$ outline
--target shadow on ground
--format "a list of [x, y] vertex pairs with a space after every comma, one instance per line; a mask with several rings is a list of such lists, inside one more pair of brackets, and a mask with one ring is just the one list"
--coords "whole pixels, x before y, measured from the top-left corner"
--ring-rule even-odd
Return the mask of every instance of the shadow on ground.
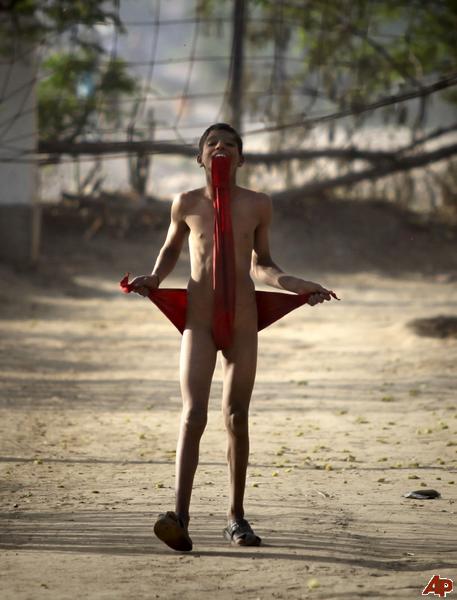
[[[264, 542], [260, 548], [238, 548], [229, 545], [222, 539], [223, 515], [196, 520], [193, 525], [192, 534], [195, 550], [192, 555], [231, 557], [242, 559], [262, 558], [314, 562], [335, 565], [350, 565], [389, 572], [393, 570], [414, 571], [454, 567], [455, 563], [446, 559], [447, 553], [456, 551], [455, 544], [443, 539], [443, 532], [436, 532], [439, 549], [431, 540], [423, 541], [401, 529], [408, 529], [408, 524], [398, 524], [398, 536], [390, 537], [369, 536], [340, 532], [316, 533], [294, 529], [262, 530]], [[26, 513], [0, 513], [1, 538], [0, 548], [4, 549], [128, 555], [162, 555], [171, 551], [153, 536], [151, 514], [142, 512], [98, 511], [93, 510], [69, 513], [54, 512]], [[416, 557], [406, 556], [413, 549]]]

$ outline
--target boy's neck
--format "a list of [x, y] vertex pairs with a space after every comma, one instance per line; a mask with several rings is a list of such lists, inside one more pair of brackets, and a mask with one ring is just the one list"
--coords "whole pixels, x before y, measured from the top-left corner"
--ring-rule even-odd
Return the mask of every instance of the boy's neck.
[[[207, 175], [206, 189], [206, 193], [208, 197], [213, 198], [213, 187], [210, 175]], [[231, 195], [235, 191], [238, 186], [237, 185], [236, 178], [236, 174], [235, 174], [231, 177], [229, 187], [229, 192]]]

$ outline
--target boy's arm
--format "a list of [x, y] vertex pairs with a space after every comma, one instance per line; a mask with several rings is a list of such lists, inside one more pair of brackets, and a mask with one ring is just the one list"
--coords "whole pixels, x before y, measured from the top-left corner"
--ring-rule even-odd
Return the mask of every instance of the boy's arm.
[[144, 296], [148, 296], [150, 291], [159, 287], [160, 283], [168, 276], [175, 266], [179, 257], [188, 229], [184, 216], [183, 204], [184, 194], [179, 194], [172, 203], [170, 223], [165, 241], [159, 253], [152, 271], [151, 275], [136, 277], [131, 283], [134, 291]]
[[255, 278], [265, 284], [280, 289], [300, 294], [311, 294], [308, 304], [315, 304], [331, 298], [332, 292], [313, 282], [307, 281], [284, 272], [279, 266], [275, 264], [270, 254], [269, 239], [269, 231], [272, 218], [272, 205], [269, 196], [262, 194], [260, 201], [260, 208], [259, 223], [255, 231], [254, 242], [254, 247], [252, 257], [252, 272]]

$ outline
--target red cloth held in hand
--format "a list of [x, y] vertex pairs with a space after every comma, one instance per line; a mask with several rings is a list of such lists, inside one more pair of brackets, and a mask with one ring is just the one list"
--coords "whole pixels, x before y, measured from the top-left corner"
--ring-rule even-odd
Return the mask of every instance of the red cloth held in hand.
[[[258, 317], [258, 332], [308, 301], [309, 294], [299, 295], [278, 292], [256, 291], [256, 297]], [[187, 296], [187, 290], [178, 288], [159, 289], [150, 292], [149, 298], [167, 317], [182, 334], [184, 332], [186, 320]], [[128, 274], [120, 281], [120, 287], [125, 293], [129, 293], [134, 290], [128, 280]]]
[[[148, 298], [162, 311], [181, 333], [184, 331], [186, 322], [187, 298], [187, 289], [174, 288], [165, 288], [150, 291]], [[125, 293], [129, 293], [134, 290], [128, 280], [128, 274], [120, 281], [120, 287]]]

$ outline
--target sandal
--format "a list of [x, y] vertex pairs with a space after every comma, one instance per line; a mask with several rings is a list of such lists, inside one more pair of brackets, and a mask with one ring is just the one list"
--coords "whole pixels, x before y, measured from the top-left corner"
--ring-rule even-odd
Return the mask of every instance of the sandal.
[[237, 519], [227, 526], [223, 531], [224, 538], [231, 542], [233, 544], [241, 546], [259, 546], [261, 543], [261, 538], [255, 534], [247, 520], [243, 519]]
[[154, 532], [158, 538], [174, 550], [179, 551], [192, 551], [192, 541], [188, 533], [187, 529], [184, 525], [181, 519], [177, 516], [175, 512], [170, 511], [160, 515], [154, 526]]

